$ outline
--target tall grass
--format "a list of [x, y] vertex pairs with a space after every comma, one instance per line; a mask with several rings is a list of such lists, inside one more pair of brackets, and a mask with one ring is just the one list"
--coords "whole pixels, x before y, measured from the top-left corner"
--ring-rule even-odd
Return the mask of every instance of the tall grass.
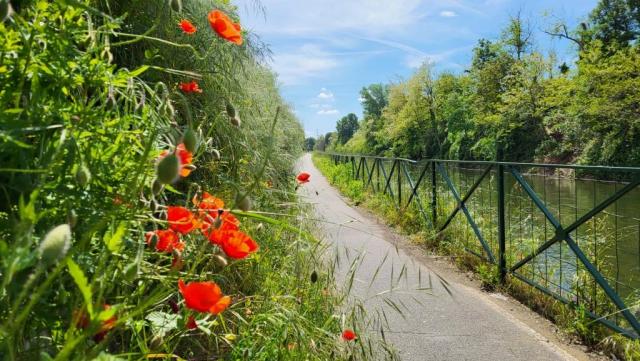
[[[251, 34], [244, 33], [245, 44], [239, 47], [218, 37], [205, 22], [208, 10], [221, 9], [237, 20], [234, 8], [226, 1], [189, 1], [180, 12], [169, 6], [179, 1], [14, 1], [15, 12], [0, 25], [0, 280], [0, 355], [7, 360], [120, 359], [172, 358], [185, 359], [317, 360], [363, 358], [354, 352], [355, 345], [339, 339], [340, 331], [353, 321], [336, 316], [340, 296], [333, 291], [333, 278], [328, 264], [318, 261], [323, 247], [308, 233], [309, 225], [302, 221], [306, 214], [294, 195], [293, 161], [299, 154], [303, 138], [302, 127], [279, 95], [274, 75], [259, 62], [265, 50]], [[241, 229], [259, 243], [259, 252], [236, 261], [196, 231], [182, 236], [185, 246], [183, 252], [161, 253], [145, 241], [145, 232], [167, 228], [167, 206], [183, 206], [198, 214], [193, 196], [201, 197], [204, 190], [215, 195], [241, 220]], [[190, 175], [160, 189], [155, 183], [157, 161], [163, 150], [174, 151], [188, 129], [194, 130], [198, 139]], [[177, 286], [179, 281], [214, 281], [233, 302], [223, 313], [197, 313], [186, 306]], [[198, 25], [198, 32], [190, 37], [181, 33], [176, 23], [186, 17]], [[201, 85], [202, 94], [180, 92], [177, 84], [195, 79]], [[243, 123], [234, 127], [226, 110], [228, 102], [238, 110]], [[253, 211], [239, 211], [236, 202], [246, 209], [245, 195], [251, 199]], [[194, 317], [197, 327], [188, 327], [190, 315]]]

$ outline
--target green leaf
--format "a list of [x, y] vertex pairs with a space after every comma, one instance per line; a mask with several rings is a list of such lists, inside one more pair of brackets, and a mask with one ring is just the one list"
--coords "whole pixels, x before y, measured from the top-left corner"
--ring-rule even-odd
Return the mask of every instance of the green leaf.
[[129, 72], [129, 76], [132, 77], [136, 77], [140, 75], [150, 68], [149, 67], [148, 65], [144, 65], [140, 67], [139, 68]]
[[120, 222], [117, 227], [115, 231], [108, 229], [104, 236], [104, 241], [109, 251], [113, 253], [117, 253], [121, 248], [124, 237], [127, 231], [127, 226], [126, 222]]
[[88, 280], [85, 275], [81, 269], [70, 257], [67, 261], [67, 265], [69, 273], [78, 287], [84, 299], [89, 314], [91, 319], [93, 319], [93, 313], [92, 292]]
[[150, 322], [154, 335], [158, 335], [162, 337], [167, 333], [176, 328], [178, 323], [177, 322], [180, 316], [177, 314], [171, 314], [163, 312], [157, 311], [155, 312], [151, 312], [148, 316], [147, 314], [146, 320]]

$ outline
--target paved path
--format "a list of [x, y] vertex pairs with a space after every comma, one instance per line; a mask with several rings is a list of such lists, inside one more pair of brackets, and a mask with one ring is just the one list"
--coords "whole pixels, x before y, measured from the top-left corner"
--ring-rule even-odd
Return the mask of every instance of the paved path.
[[[368, 313], [373, 314], [384, 308], [389, 321], [390, 330], [384, 333], [398, 351], [402, 360], [555, 360], [576, 360], [562, 349], [548, 342], [539, 334], [501, 309], [484, 293], [467, 286], [452, 281], [445, 287], [434, 272], [395, 246], [388, 229], [368, 216], [349, 206], [337, 191], [329, 185], [327, 181], [315, 167], [308, 153], [298, 161], [298, 168], [311, 173], [311, 182], [301, 187], [300, 192], [303, 198], [314, 204], [326, 241], [335, 244], [340, 255], [340, 263], [336, 272], [339, 281], [344, 279], [353, 260], [360, 257], [352, 290], [354, 297], [364, 300]], [[390, 303], [399, 305], [405, 317], [394, 311]], [[429, 286], [429, 274], [433, 288], [430, 292], [423, 289]], [[389, 292], [392, 283], [390, 274], [393, 274], [393, 291]]]

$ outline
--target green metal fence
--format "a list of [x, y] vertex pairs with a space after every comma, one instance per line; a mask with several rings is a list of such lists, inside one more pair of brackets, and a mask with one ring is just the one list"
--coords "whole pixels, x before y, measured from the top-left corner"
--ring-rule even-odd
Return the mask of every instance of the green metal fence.
[[[564, 303], [581, 308], [596, 321], [628, 337], [637, 339], [640, 332], [640, 191], [640, 168], [477, 161], [429, 160], [420, 161], [398, 158], [323, 153], [337, 163], [349, 163], [353, 178], [362, 180], [365, 187], [386, 194], [399, 210], [410, 208], [420, 215], [426, 227], [439, 232], [455, 232], [454, 242], [467, 252], [498, 266], [501, 281], [513, 277]], [[602, 181], [614, 177], [627, 180], [623, 182]]]

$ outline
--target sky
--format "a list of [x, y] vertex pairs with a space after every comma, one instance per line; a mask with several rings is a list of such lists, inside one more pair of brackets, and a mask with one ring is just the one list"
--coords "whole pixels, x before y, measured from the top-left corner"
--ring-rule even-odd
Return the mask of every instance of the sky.
[[257, 34], [271, 49], [272, 55], [268, 61], [269, 65], [278, 75], [279, 85], [283, 95], [305, 127], [306, 136], [315, 136], [335, 130], [335, 121], [351, 112], [361, 117], [360, 89], [368, 84], [396, 82], [408, 77], [424, 62], [432, 63], [435, 74], [446, 71], [460, 73], [469, 66], [473, 47], [480, 38], [498, 39], [509, 18], [519, 12], [528, 20], [533, 31], [535, 49], [545, 53], [552, 51], [561, 59], [570, 61], [575, 58], [575, 50], [568, 41], [552, 39], [541, 31], [562, 20], [574, 28], [595, 7], [597, 0], [263, 0], [258, 4], [253, 0], [246, 0], [240, 4], [240, 14], [244, 28]]

